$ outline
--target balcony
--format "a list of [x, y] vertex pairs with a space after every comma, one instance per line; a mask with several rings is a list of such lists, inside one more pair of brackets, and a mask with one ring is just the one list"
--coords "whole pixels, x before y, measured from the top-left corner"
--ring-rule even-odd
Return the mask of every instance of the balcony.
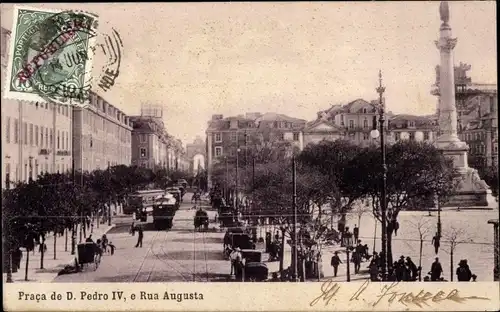
[[48, 155], [50, 154], [50, 150], [46, 149], [40, 149], [39, 151], [39, 155]]
[[57, 151], [56, 154], [58, 156], [69, 156], [72, 154], [68, 151]]

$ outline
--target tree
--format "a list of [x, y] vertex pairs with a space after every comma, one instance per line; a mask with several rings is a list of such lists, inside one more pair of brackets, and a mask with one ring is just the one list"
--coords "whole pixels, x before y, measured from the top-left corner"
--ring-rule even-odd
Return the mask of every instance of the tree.
[[431, 229], [428, 225], [429, 221], [429, 220], [422, 216], [415, 222], [411, 221], [409, 222], [418, 232], [420, 242], [419, 257], [419, 281], [421, 281], [421, 268], [422, 262], [423, 244], [425, 240], [426, 240]]
[[162, 189], [166, 189], [171, 181], [168, 171], [164, 168], [157, 170], [154, 175], [154, 182], [155, 186]]
[[[386, 224], [388, 265], [392, 265], [392, 235], [396, 226], [399, 212], [417, 199], [428, 198], [437, 195], [444, 202], [453, 192], [457, 185], [457, 172], [454, 168], [451, 160], [446, 158], [439, 150], [432, 145], [425, 143], [410, 141], [401, 141], [393, 145], [388, 145], [386, 149], [387, 179], [386, 185], [387, 213]], [[381, 187], [382, 167], [373, 164], [381, 164], [381, 154], [378, 148], [370, 146], [363, 149], [350, 163], [346, 172], [351, 178], [350, 183], [354, 188], [358, 188], [358, 192], [370, 196], [373, 203], [373, 214], [382, 223], [382, 215], [380, 207]]]
[[[316, 169], [307, 167], [297, 162], [296, 175], [296, 191], [297, 227], [298, 235], [302, 248], [301, 257], [302, 261], [307, 257], [311, 257], [316, 252], [320, 252], [327, 228], [328, 219], [323, 218], [323, 208], [328, 201], [330, 190], [327, 179]], [[286, 236], [293, 240], [293, 192], [292, 165], [290, 160], [288, 163], [280, 162], [261, 164], [256, 168], [255, 181], [255, 187], [253, 191], [253, 198], [257, 208], [256, 213], [261, 217], [267, 217], [273, 224], [279, 224], [283, 240]], [[281, 257], [280, 268], [283, 269], [283, 257]]]
[[453, 282], [454, 270], [454, 253], [456, 249], [460, 244], [469, 243], [473, 242], [473, 239], [468, 232], [463, 228], [457, 228], [452, 226], [449, 230], [444, 233], [443, 237], [445, 238], [445, 242], [449, 245], [449, 251], [445, 249], [443, 250], [450, 254], [450, 281]]
[[[363, 173], [349, 169], [356, 165], [353, 161], [361, 151], [360, 147], [346, 140], [328, 141], [324, 140], [316, 144], [311, 144], [306, 147], [299, 156], [299, 161], [309, 168], [314, 168], [326, 178], [327, 189], [329, 192], [328, 196], [324, 197], [329, 199], [331, 208], [331, 222], [333, 228], [333, 215], [337, 213], [341, 215], [341, 222], [345, 225], [346, 219], [346, 213], [352, 209], [355, 202], [365, 197], [365, 189], [357, 187], [354, 182], [362, 178]], [[361, 176], [353, 176], [353, 174], [358, 174]]]

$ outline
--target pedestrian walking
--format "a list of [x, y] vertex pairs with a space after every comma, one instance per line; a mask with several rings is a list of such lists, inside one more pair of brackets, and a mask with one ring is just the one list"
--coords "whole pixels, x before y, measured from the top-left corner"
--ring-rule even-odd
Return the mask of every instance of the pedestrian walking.
[[458, 267], [456, 271], [457, 278], [459, 282], [467, 281], [467, 282], [471, 280], [473, 275], [467, 263], [467, 260], [461, 260], [458, 265]]
[[138, 230], [138, 240], [136, 245], [135, 246], [136, 248], [140, 246], [142, 249], [143, 237], [143, 231], [142, 227], [139, 227]]
[[335, 252], [331, 259], [331, 265], [333, 268], [334, 273], [334, 277], [337, 277], [338, 269], [339, 264], [342, 263], [338, 255], [338, 251], [335, 251]]
[[410, 280], [412, 281], [416, 281], [418, 278], [419, 269], [417, 267], [410, 257], [406, 257], [406, 265], [410, 272]]
[[103, 234], [102, 237], [102, 248], [104, 253], [106, 253], [107, 252], [108, 240], [105, 234]]
[[362, 256], [361, 258], [361, 253], [357, 251], [355, 251], [352, 255], [352, 260], [354, 264], [354, 267], [355, 271], [354, 272], [355, 274], [359, 274], [361, 262]]
[[443, 270], [438, 257], [436, 257], [434, 262], [431, 267], [431, 281], [439, 281], [442, 273], [443, 273]]
[[91, 228], [90, 226], [91, 230], [91, 233], [93, 233], [93, 229], [94, 225], [95, 224], [91, 223]]
[[395, 236], [397, 236], [397, 232], [399, 228], [399, 222], [396, 220], [393, 221], [394, 225], [394, 230]]
[[437, 255], [439, 250], [440, 244], [440, 238], [439, 233], [436, 233], [434, 237], [432, 239], [432, 243], [434, 247], [435, 251], [436, 256]]
[[13, 272], [17, 272], [20, 269], [22, 256], [23, 256], [22, 252], [20, 248], [18, 248], [13, 252], [12, 257], [12, 262], [13, 266], [12, 270]]
[[110, 248], [111, 255], [114, 255], [115, 247], [115, 245], [111, 242], [110, 241], [108, 245]]
[[355, 242], [357, 242], [359, 237], [359, 229], [356, 224], [353, 229], [353, 233]]
[[242, 256], [241, 251], [242, 250], [238, 247], [233, 250], [233, 251], [230, 255], [231, 267], [231, 271], [230, 275], [234, 274], [232, 273], [234, 272], [235, 276], [237, 273], [237, 262], [239, 258], [241, 261]]

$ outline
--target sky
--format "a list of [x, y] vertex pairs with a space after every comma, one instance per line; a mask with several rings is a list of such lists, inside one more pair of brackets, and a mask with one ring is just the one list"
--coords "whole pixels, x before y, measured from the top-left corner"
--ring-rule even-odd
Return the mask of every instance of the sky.
[[[335, 104], [347, 103], [358, 98], [369, 100], [377, 99], [378, 73], [382, 69], [386, 103], [392, 113], [423, 114], [434, 113], [437, 100], [430, 93], [431, 86], [435, 81], [435, 66], [439, 61], [439, 52], [434, 43], [439, 37], [439, 2], [267, 2], [217, 3], [173, 3], [29, 4], [33, 8], [63, 9], [88, 11], [99, 15], [99, 32], [110, 34], [112, 27], [118, 31], [123, 42], [121, 73], [111, 90], [99, 93], [109, 102], [130, 115], [139, 114], [142, 102], [163, 106], [167, 131], [185, 143], [192, 142], [197, 135], [204, 137], [208, 121], [214, 113], [228, 116], [253, 112], [276, 112], [308, 120], [314, 120], [318, 111], [326, 109]], [[454, 50], [455, 64], [462, 62], [473, 65], [469, 74], [475, 82], [497, 83], [496, 7], [494, 1], [474, 2], [450, 2], [450, 25], [458, 43]], [[1, 4], [1, 23], [3, 28], [12, 29], [13, 4]]]

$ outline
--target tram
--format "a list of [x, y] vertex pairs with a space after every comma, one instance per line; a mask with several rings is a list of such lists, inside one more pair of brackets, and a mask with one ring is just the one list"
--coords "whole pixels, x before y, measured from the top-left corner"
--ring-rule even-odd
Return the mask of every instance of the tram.
[[173, 224], [173, 218], [177, 209], [177, 201], [175, 197], [169, 193], [156, 197], [153, 205], [153, 225], [156, 230], [160, 230], [171, 229]]

